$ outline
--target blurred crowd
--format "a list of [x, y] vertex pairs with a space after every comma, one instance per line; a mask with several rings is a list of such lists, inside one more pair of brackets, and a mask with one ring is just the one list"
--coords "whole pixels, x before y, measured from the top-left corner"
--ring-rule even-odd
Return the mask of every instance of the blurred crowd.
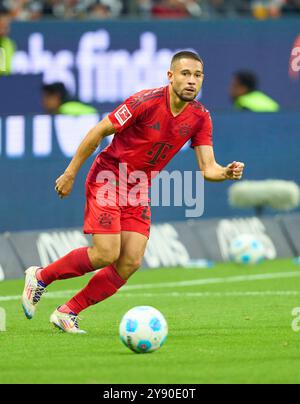
[[0, 0], [0, 6], [9, 10], [12, 17], [18, 20], [37, 20], [43, 18], [68, 19], [102, 19], [133, 15], [148, 18], [186, 18], [190, 17], [199, 18], [208, 18], [212, 16], [252, 16], [259, 19], [271, 17], [279, 17], [286, 14], [293, 13], [300, 13], [300, 0]]

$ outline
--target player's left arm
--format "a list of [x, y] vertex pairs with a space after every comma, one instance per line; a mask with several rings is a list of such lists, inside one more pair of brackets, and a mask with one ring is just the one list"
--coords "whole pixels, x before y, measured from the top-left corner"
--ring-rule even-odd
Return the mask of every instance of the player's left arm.
[[212, 146], [196, 146], [194, 148], [196, 156], [197, 161], [200, 169], [203, 174], [204, 178], [208, 181], [217, 182], [228, 180], [239, 180], [242, 178], [244, 169], [244, 163], [235, 161], [229, 164], [225, 167], [218, 164], [215, 159], [213, 148]]

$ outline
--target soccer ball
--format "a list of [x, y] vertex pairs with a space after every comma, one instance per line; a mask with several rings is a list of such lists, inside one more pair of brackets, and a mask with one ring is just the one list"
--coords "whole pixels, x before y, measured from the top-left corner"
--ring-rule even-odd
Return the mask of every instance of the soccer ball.
[[128, 311], [124, 316], [121, 321], [119, 330], [121, 339], [125, 346], [137, 353], [147, 353], [155, 351], [162, 347], [162, 346], [166, 340], [168, 333], [168, 325], [163, 315], [156, 309], [150, 306], [138, 306]]
[[229, 255], [231, 260], [236, 263], [241, 264], [251, 265], [252, 264], [256, 264], [264, 260], [265, 256], [265, 249], [261, 241], [257, 239], [254, 235], [248, 234], [242, 234], [237, 237], [231, 242], [229, 250]]

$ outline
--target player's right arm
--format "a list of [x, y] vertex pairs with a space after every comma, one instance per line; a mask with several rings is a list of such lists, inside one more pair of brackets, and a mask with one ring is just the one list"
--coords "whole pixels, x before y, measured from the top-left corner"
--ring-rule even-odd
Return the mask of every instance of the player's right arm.
[[60, 198], [67, 197], [71, 193], [74, 183], [77, 174], [81, 167], [84, 163], [97, 149], [100, 145], [104, 137], [111, 135], [115, 132], [115, 128], [108, 117], [105, 117], [102, 121], [97, 124], [94, 128], [90, 130], [78, 148], [71, 162], [63, 174], [56, 180], [56, 184], [55, 188]]
[[[63, 198], [67, 196], [71, 193], [76, 176], [83, 163], [96, 151], [104, 137], [115, 133], [120, 135], [123, 131], [134, 123], [138, 116], [140, 116], [144, 109], [145, 101], [142, 96], [147, 94], [152, 98], [154, 93], [149, 90], [145, 90], [130, 97], [121, 105], [112, 112], [90, 131], [80, 145], [73, 159], [63, 175], [57, 179], [55, 188], [59, 196]], [[161, 95], [157, 95], [158, 98]]]

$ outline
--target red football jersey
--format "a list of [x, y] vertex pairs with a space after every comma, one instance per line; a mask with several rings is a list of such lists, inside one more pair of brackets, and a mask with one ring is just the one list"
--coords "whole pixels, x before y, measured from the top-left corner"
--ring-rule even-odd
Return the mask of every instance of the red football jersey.
[[89, 177], [90, 180], [95, 180], [99, 170], [110, 170], [117, 174], [119, 169], [119, 163], [127, 163], [128, 175], [133, 171], [142, 171], [146, 173], [150, 183], [154, 172], [160, 172], [178, 151], [182, 148], [185, 143], [191, 139], [191, 147], [206, 145], [212, 145], [212, 123], [209, 111], [204, 108], [202, 104], [196, 101], [191, 101], [180, 114], [174, 117], [170, 109], [169, 94], [169, 86], [160, 88], [142, 91], [130, 97], [120, 106], [109, 115], [110, 120], [115, 128], [115, 135], [111, 144], [102, 151], [97, 157]]

